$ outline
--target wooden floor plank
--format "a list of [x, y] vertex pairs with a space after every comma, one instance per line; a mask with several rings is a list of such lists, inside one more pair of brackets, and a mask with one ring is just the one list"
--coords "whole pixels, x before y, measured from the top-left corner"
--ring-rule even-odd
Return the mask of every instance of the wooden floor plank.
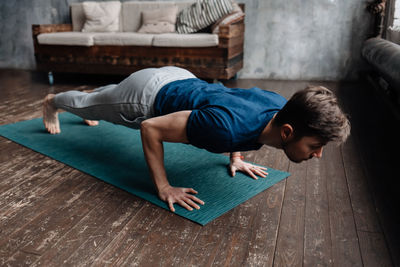
[[216, 256], [214, 259], [212, 266], [238, 266], [238, 267], [247, 265], [244, 262], [248, 254], [249, 245], [251, 242], [251, 228], [235, 227], [227, 227], [226, 230], [227, 230], [222, 236], [221, 244], [219, 245]]
[[[232, 242], [236, 242], [237, 238], [242, 239], [246, 236], [246, 234], [242, 234], [237, 237], [233, 237], [228, 234], [228, 231], [240, 231], [240, 233], [248, 233], [248, 230], [253, 228], [254, 218], [256, 218], [257, 207], [260, 203], [260, 200], [255, 197], [247, 201], [213, 221], [202, 229], [193, 243], [188, 253], [187, 253], [185, 266], [197, 265], [198, 266], [207, 266], [223, 264], [227, 266], [231, 265], [235, 265], [239, 266], [236, 258], [230, 258], [223, 261], [222, 260], [220, 255], [228, 255], [228, 257], [232, 257], [232, 248], [246, 256], [247, 253], [246, 246], [251, 243], [247, 240], [241, 240], [244, 242], [242, 249], [235, 248]], [[252, 151], [242, 153], [246, 161], [253, 162], [257, 164], [261, 164], [256, 158], [256, 153]], [[239, 230], [235, 228], [243, 228]]]
[[[227, 235], [227, 231], [231, 231], [230, 227], [218, 226], [208, 224], [201, 229], [198, 233], [189, 250], [185, 256], [185, 261], [182, 266], [210, 266], [214, 263], [215, 259], [219, 254], [220, 248], [223, 242], [224, 237]], [[231, 230], [236, 232], [236, 229]]]
[[283, 201], [283, 205], [281, 219], [278, 236], [277, 245], [274, 258], [274, 266], [301, 266], [303, 263], [303, 256], [304, 246], [303, 246], [305, 211], [305, 200], [307, 168], [307, 161], [300, 164], [290, 163], [289, 172], [293, 174], [287, 179], [286, 186], [285, 196]]
[[340, 147], [338, 147], [333, 144], [328, 144], [325, 149], [325, 157], [323, 160], [325, 167], [325, 172], [327, 184], [327, 189], [329, 205], [329, 215], [331, 234], [332, 248], [332, 252], [334, 260], [334, 264], [340, 266], [362, 266], [363, 264], [360, 252], [359, 242], [352, 209], [345, 175]]
[[[5, 227], [10, 224], [15, 226], [14, 221], [21, 217], [27, 220], [29, 212], [27, 213], [28, 210], [32, 210], [32, 207], [36, 205], [44, 195], [45, 195], [65, 181], [66, 180], [60, 179], [53, 180], [48, 177], [41, 177], [33, 181], [28, 179], [27, 183], [22, 183], [2, 194], [1, 197], [5, 197], [4, 198], [6, 205], [2, 206], [0, 213], [0, 226]], [[49, 173], [45, 174], [59, 174], [62, 168], [58, 168], [54, 170], [49, 169]], [[38, 184], [35, 183], [37, 180]], [[6, 232], [5, 230], [2, 234]]]
[[25, 153], [24, 161], [21, 162], [22, 166], [17, 164], [2, 172], [11, 179], [6, 179], [7, 183], [1, 183], [0, 188], [0, 218], [5, 216], [10, 219], [11, 214], [15, 212], [14, 205], [19, 209], [24, 206], [31, 205], [32, 201], [38, 197], [43, 190], [43, 186], [53, 186], [55, 185], [54, 181], [48, 181], [65, 166], [45, 157], [40, 157], [31, 151], [26, 151], [30, 153]]
[[[3, 171], [7, 170], [13, 165], [10, 161], [10, 159], [13, 159], [18, 156], [21, 156], [21, 152], [20, 150], [21, 146], [15, 143], [10, 140], [0, 136], [0, 173], [3, 173]], [[1, 176], [0, 179], [0, 183], [4, 182], [8, 176]]]
[[185, 266], [185, 255], [187, 255], [194, 241], [202, 227], [199, 225], [171, 214], [167, 214], [169, 215], [161, 217], [156, 226], [152, 229], [151, 233], [145, 241], [139, 255], [133, 250], [123, 263], [127, 265], [133, 263], [138, 266], [142, 266], [147, 265], [152, 266], [156, 265], [167, 266]]
[[[95, 183], [90, 179], [82, 179], [84, 175], [74, 171], [75, 177], [60, 185], [51, 197], [52, 201], [47, 201], [47, 207], [41, 207], [47, 212], [42, 212], [27, 224], [15, 231], [7, 238], [0, 240], [0, 262], [13, 262], [17, 260], [28, 263], [32, 262], [33, 258], [36, 260], [37, 256], [42, 254], [48, 247], [52, 243], [62, 236], [100, 201], [102, 197], [109, 193], [104, 183]], [[66, 192], [66, 194], [57, 194], [57, 191]]]
[[382, 232], [378, 218], [373, 201], [373, 198], [368, 187], [367, 180], [364, 174], [360, 157], [356, 149], [353, 136], [350, 136], [348, 141], [341, 147], [343, 158], [344, 168], [346, 175], [351, 200], [351, 204], [353, 209], [357, 230], [371, 232]]
[[366, 177], [364, 175], [361, 161], [356, 149], [353, 136], [350, 136], [349, 140], [341, 147], [348, 186], [358, 235], [360, 244], [361, 255], [365, 266], [373, 266], [381, 262], [382, 266], [391, 266], [391, 261], [389, 253], [382, 231], [375, 208], [372, 195], [369, 190]]
[[305, 221], [304, 244], [304, 266], [333, 266], [332, 243], [330, 233], [329, 208], [327, 195], [325, 169], [324, 171], [322, 161], [314, 158], [307, 162], [306, 196], [305, 211]]
[[[397, 173], [398, 158], [393, 156], [397, 154], [400, 149], [400, 141], [398, 137], [400, 126], [398, 119], [396, 119], [379, 94], [375, 93], [372, 87], [364, 82], [356, 84], [347, 84], [339, 91], [340, 97], [351, 119], [353, 140], [360, 159], [368, 188], [370, 192], [370, 196], [364, 196], [367, 198], [372, 196], [377, 216], [374, 221], [378, 220], [385, 237], [386, 246], [389, 250], [392, 261], [395, 266], [400, 266], [400, 227], [400, 213], [397, 212], [400, 208], [400, 194], [398, 194], [398, 189], [400, 184]], [[374, 222], [366, 222], [366, 225], [374, 225]], [[354, 104], [356, 100], [357, 105]]]
[[[118, 234], [125, 226], [128, 220], [138, 212], [144, 203], [128, 193], [116, 188], [111, 188], [111, 194], [103, 198], [101, 202], [68, 232], [57, 241], [51, 248], [47, 249], [33, 265], [42, 266], [61, 266], [67, 263], [70, 256], [82, 246], [86, 244], [91, 244], [96, 251], [103, 251], [113, 239], [115, 234]], [[80, 263], [87, 262], [94, 262], [98, 253], [86, 253], [81, 255], [82, 257]]]
[[363, 266], [368, 267], [376, 267], [374, 266], [387, 267], [394, 266], [391, 260], [388, 249], [387, 250], [385, 239], [382, 233], [376, 233], [364, 231], [358, 231], [358, 234], [360, 242], [360, 249], [362, 253], [363, 261]]
[[[272, 266], [273, 264], [278, 231], [281, 217], [282, 205], [285, 190], [286, 180], [283, 180], [255, 197], [254, 200], [259, 202], [251, 233], [251, 244], [248, 249], [248, 253], [243, 261], [243, 265], [255, 266], [259, 265], [268, 266]], [[259, 159], [260, 164], [274, 168], [286, 171], [288, 170], [289, 162], [283, 152], [272, 148], [263, 147], [262, 151], [269, 150], [269, 153], [264, 153], [268, 156]]]
[[[11, 179], [4, 179], [0, 180], [0, 194], [5, 194], [11, 189], [18, 186], [26, 181], [27, 175], [31, 176], [32, 172], [39, 172], [39, 170], [46, 170], [46, 168], [40, 168], [43, 167], [55, 167], [52, 161], [47, 161], [48, 158], [39, 155], [28, 149], [19, 149], [22, 147], [18, 147], [20, 153], [14, 153], [12, 160], [8, 160], [2, 163], [2, 167], [0, 171], [5, 177], [9, 177]], [[0, 199], [0, 207], [4, 205], [4, 198], [2, 202]]]
[[68, 190], [72, 190], [81, 183], [81, 179], [79, 178], [81, 174], [69, 168], [63, 168], [57, 175], [52, 177], [53, 180], [49, 180], [49, 185], [43, 184], [43, 187], [38, 187], [39, 191], [35, 192], [36, 196], [32, 198], [29, 205], [17, 205], [12, 209], [10, 210], [10, 214], [3, 214], [0, 221], [1, 234], [0, 235], [0, 242], [8, 239], [11, 234], [23, 228], [33, 220], [39, 216], [49, 213], [51, 209], [51, 204], [57, 204], [61, 201], [63, 196], [69, 192]]
[[[166, 215], [168, 211], [164, 211], [150, 203], [146, 202], [139, 212], [135, 214], [118, 234], [115, 235], [113, 239], [103, 251], [98, 255], [91, 266], [121, 266], [129, 255], [135, 254], [139, 256], [144, 245], [151, 236], [153, 228], [158, 224], [161, 217]], [[66, 262], [72, 265], [74, 263], [83, 264], [80, 258], [80, 254], [86, 254], [87, 244], [80, 247], [79, 251], [74, 253]]]
[[[27, 226], [24, 230], [24, 239], [19, 245], [18, 251], [11, 256], [7, 262], [7, 264], [11, 265], [23, 263], [29, 265], [38, 258], [37, 255], [41, 255], [50, 247], [54, 244], [79, 221], [105, 196], [111, 192], [105, 190], [104, 186], [99, 183], [89, 188], [93, 190], [86, 190], [84, 189], [76, 193], [63, 205], [59, 209], [55, 210], [48, 216], [39, 219], [31, 223], [29, 229]], [[87, 199], [91, 199], [89, 205]], [[29, 240], [28, 243], [24, 240]]]

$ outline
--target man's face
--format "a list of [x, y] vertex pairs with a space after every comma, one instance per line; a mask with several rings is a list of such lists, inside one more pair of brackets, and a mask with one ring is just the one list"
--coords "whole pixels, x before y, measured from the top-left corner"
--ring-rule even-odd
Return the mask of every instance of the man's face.
[[281, 144], [285, 153], [290, 160], [297, 163], [310, 159], [314, 157], [321, 158], [322, 154], [323, 146], [326, 144], [322, 142], [316, 137], [312, 137], [306, 136], [296, 140], [290, 140]]

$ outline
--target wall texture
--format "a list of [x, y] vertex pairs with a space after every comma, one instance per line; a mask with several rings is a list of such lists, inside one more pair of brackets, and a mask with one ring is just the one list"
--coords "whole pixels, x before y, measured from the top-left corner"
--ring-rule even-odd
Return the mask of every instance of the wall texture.
[[[301, 80], [329, 80], [356, 79], [358, 71], [362, 70], [365, 65], [360, 56], [360, 48], [363, 41], [367, 38], [372, 26], [372, 17], [366, 10], [367, 0], [239, 0], [246, 4], [246, 20], [245, 51], [244, 68], [239, 74], [239, 78], [259, 78]], [[35, 65], [31, 32], [31, 24], [58, 23], [65, 23], [70, 21], [68, 4], [80, 0], [14, 0], [12, 1], [0, 1], [0, 25], [1, 29], [0, 50], [0, 68], [11, 68], [34, 69]]]

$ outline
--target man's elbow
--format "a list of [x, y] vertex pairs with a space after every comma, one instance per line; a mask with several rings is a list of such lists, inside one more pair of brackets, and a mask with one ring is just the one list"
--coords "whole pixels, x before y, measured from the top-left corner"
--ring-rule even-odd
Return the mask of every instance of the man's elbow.
[[140, 127], [140, 131], [141, 135], [145, 135], [146, 134], [150, 131], [152, 126], [151, 127], [151, 122], [148, 121], [150, 120], [145, 120], [141, 122]]
[[147, 120], [142, 121], [140, 125], [140, 131], [142, 138], [152, 138], [152, 139], [157, 136], [157, 133], [156, 128], [154, 123], [151, 119], [147, 119]]

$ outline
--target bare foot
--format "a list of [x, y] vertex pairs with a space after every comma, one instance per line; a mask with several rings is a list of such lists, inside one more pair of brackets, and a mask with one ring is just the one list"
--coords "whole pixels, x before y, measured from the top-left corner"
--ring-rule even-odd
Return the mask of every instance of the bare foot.
[[55, 95], [53, 94], [49, 94], [44, 98], [43, 107], [43, 121], [46, 129], [49, 133], [53, 134], [57, 134], [61, 132], [58, 118], [58, 114], [57, 109], [52, 102], [53, 99]]
[[88, 120], [84, 119], [84, 121], [87, 125], [92, 126], [97, 126], [99, 123], [99, 121], [93, 120]]

